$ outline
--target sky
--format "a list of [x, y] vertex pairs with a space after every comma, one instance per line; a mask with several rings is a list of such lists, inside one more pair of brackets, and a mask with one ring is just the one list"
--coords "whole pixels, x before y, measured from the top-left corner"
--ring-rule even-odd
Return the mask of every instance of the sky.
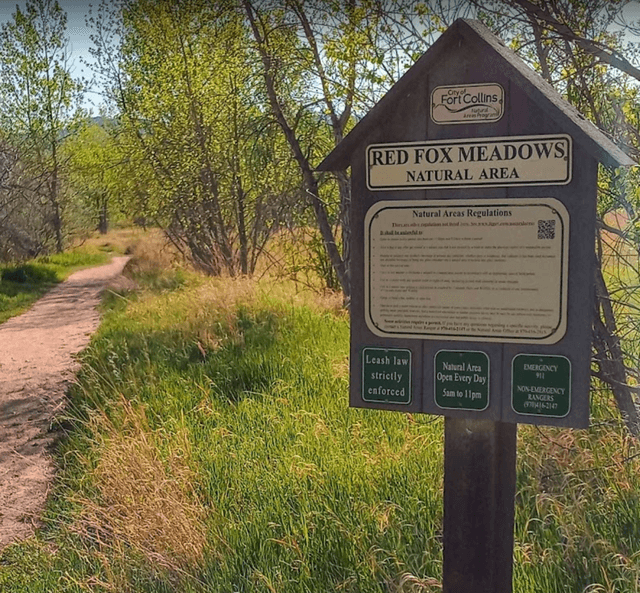
[[[91, 72], [81, 64], [79, 57], [92, 61], [89, 49], [91, 42], [89, 37], [91, 30], [84, 24], [89, 5], [97, 5], [100, 0], [59, 0], [60, 7], [67, 13], [67, 30], [70, 40], [70, 54], [74, 76], [82, 76], [88, 79], [91, 78]], [[17, 5], [23, 8], [26, 3], [22, 0], [0, 0], [0, 24], [11, 20]], [[100, 93], [94, 90], [88, 93], [83, 106], [98, 115], [98, 106], [101, 102]]]
[[[96, 5], [98, 0], [91, 1], [85, 0], [59, 0], [59, 4], [67, 14], [68, 22], [67, 21], [68, 31], [70, 37], [74, 56], [83, 55], [88, 55], [88, 48], [90, 45], [89, 35], [90, 31], [85, 24], [85, 18], [90, 4]], [[0, 24], [11, 20], [12, 16], [18, 4], [22, 9], [26, 3], [24, 1], [8, 0], [0, 0]]]
[[[67, 24], [70, 41], [70, 51], [74, 75], [91, 79], [91, 71], [83, 66], [78, 58], [82, 57], [91, 63], [92, 58], [89, 52], [91, 42], [89, 37], [91, 30], [86, 26], [85, 19], [89, 6], [98, 4], [99, 0], [59, 0], [61, 7], [67, 14]], [[0, 24], [10, 20], [17, 4], [21, 7], [25, 5], [24, 0], [0, 0]], [[86, 96], [84, 107], [97, 115], [101, 99], [99, 89], [92, 89]], [[627, 22], [640, 21], [640, 1], [627, 2], [624, 11], [624, 16]]]

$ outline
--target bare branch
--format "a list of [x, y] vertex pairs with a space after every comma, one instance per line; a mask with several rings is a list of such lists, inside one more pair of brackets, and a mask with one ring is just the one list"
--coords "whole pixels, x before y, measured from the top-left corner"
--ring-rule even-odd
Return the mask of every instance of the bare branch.
[[574, 43], [586, 52], [598, 58], [603, 62], [619, 70], [640, 81], [640, 70], [634, 66], [626, 59], [618, 54], [614, 49], [607, 46], [585, 38], [578, 35], [568, 26], [562, 23], [546, 9], [541, 8], [528, 0], [512, 0], [510, 1], [522, 8], [527, 14], [545, 23], [550, 29], [554, 31], [562, 37]]

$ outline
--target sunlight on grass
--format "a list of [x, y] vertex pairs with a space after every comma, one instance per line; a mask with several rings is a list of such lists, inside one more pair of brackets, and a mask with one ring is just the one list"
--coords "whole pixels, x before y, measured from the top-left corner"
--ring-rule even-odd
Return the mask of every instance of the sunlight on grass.
[[[337, 296], [301, 290], [299, 284], [263, 280], [206, 278], [173, 266], [165, 270], [141, 250], [131, 268], [142, 287], [105, 302], [105, 322], [86, 353], [65, 424], [68, 435], [56, 457], [61, 468], [43, 527], [35, 541], [9, 547], [2, 556], [0, 587], [3, 591], [220, 591], [293, 593], [315, 591], [422, 593], [441, 591], [442, 457], [442, 418], [348, 408], [348, 319]], [[640, 460], [637, 443], [627, 436], [607, 391], [593, 395], [593, 428], [581, 431], [524, 426], [519, 429], [515, 542], [515, 592], [536, 593], [639, 591], [640, 575]]]
[[97, 498], [78, 497], [72, 500], [83, 509], [72, 528], [84, 539], [92, 540], [99, 546], [124, 556], [129, 548], [137, 550], [150, 562], [162, 568], [177, 571], [185, 567], [197, 565], [201, 562], [206, 541], [204, 529], [205, 510], [193, 492], [194, 476], [188, 465], [190, 446], [183, 431], [173, 435], [173, 444], [182, 444], [161, 458], [158, 453], [158, 440], [163, 437], [150, 429], [143, 408], [121, 399], [122, 414], [117, 424], [99, 412], [93, 414], [88, 424], [95, 448], [100, 450], [100, 456], [92, 472]]

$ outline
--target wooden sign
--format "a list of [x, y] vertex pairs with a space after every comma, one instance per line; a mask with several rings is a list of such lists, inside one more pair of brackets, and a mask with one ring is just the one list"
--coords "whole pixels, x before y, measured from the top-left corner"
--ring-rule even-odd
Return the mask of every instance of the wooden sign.
[[488, 123], [499, 120], [504, 115], [504, 89], [500, 84], [492, 83], [485, 84], [455, 85], [438, 87], [433, 90], [431, 98], [431, 119], [435, 123], [444, 125], [466, 123]]
[[321, 164], [319, 170], [351, 169], [351, 406], [445, 415], [443, 550], [443, 593], [512, 592], [512, 573], [516, 445], [516, 422], [583, 428], [588, 426], [593, 298], [595, 221], [598, 162], [614, 166], [635, 164], [478, 22], [461, 20], [453, 24]]
[[[351, 166], [352, 191], [351, 224], [351, 405], [472, 419], [578, 427], [589, 425], [589, 406], [596, 188], [599, 161], [616, 166], [633, 162], [478, 22], [459, 20], [421, 58], [321, 164], [320, 170]], [[366, 353], [373, 349], [404, 350], [411, 365], [411, 386], [401, 395], [373, 395]], [[460, 380], [446, 376], [447, 352], [454, 352], [464, 360], [482, 356], [482, 371]], [[558, 359], [557, 369], [538, 379], [528, 371], [528, 357], [534, 360]]]

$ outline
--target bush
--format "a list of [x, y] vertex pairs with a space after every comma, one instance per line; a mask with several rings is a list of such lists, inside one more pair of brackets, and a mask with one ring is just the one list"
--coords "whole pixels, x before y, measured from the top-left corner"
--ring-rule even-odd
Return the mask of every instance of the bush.
[[59, 280], [55, 271], [43, 265], [31, 264], [22, 264], [22, 265], [5, 268], [0, 273], [1, 280], [4, 281], [24, 284], [25, 283], [54, 283]]

